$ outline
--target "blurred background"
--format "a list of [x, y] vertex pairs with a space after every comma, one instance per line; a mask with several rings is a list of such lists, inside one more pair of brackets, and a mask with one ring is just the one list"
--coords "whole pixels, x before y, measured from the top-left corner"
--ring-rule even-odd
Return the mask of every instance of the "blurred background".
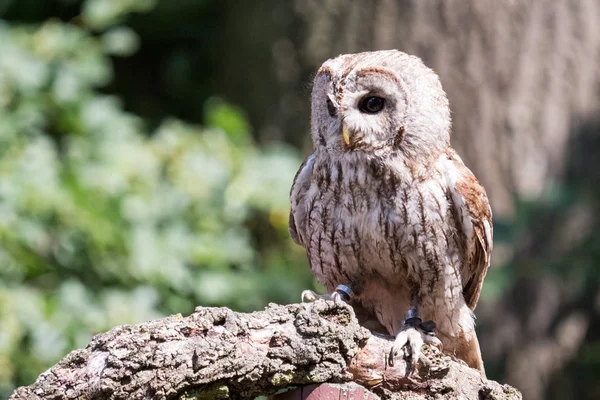
[[600, 399], [600, 61], [600, 0], [420, 1], [270, 0], [247, 2], [228, 0], [0, 0], [0, 398], [6, 398], [16, 386], [28, 384], [73, 348], [85, 346], [92, 336], [119, 324], [139, 322], [178, 312], [189, 314], [196, 305], [226, 306], [239, 311], [259, 310], [269, 302], [296, 303], [303, 288], [320, 288], [310, 275], [304, 252], [287, 235], [288, 192], [297, 168], [311, 149], [308, 123], [311, 77], [323, 60], [344, 53], [393, 47], [419, 56], [439, 74], [450, 99], [454, 122], [453, 144], [488, 190], [495, 216], [495, 252], [477, 312], [479, 333], [488, 377], [517, 386], [528, 399]]

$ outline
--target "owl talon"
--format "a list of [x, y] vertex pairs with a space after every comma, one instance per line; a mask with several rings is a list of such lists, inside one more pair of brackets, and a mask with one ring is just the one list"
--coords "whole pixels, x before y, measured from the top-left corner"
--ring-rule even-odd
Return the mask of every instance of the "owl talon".
[[301, 302], [314, 302], [320, 299], [325, 300], [331, 300], [338, 304], [344, 301], [342, 297], [338, 292], [328, 293], [322, 294], [320, 295], [311, 290], [304, 290], [301, 294]]
[[314, 302], [318, 300], [320, 298], [322, 298], [322, 295], [318, 295], [318, 294], [311, 290], [303, 290], [301, 294], [301, 301], [302, 303], [307, 302]]
[[389, 364], [393, 366], [395, 357], [401, 353], [407, 361], [407, 367], [406, 376], [409, 377], [414, 373], [417, 363], [420, 359], [427, 358], [421, 353], [421, 349], [424, 344], [428, 344], [436, 346], [440, 349], [442, 346], [441, 341], [436, 337], [434, 332], [436, 324], [432, 321], [421, 322], [420, 318], [413, 316], [407, 315], [411, 317], [405, 320], [402, 327], [395, 340], [389, 355]]
[[339, 284], [333, 293], [327, 293], [320, 295], [311, 290], [306, 290], [302, 291], [301, 296], [301, 302], [305, 302], [305, 300], [309, 302], [313, 302], [319, 299], [328, 300], [333, 300], [337, 304], [344, 302], [349, 303], [355, 295], [349, 285], [343, 285]]
[[338, 291], [331, 293], [331, 298], [334, 302], [335, 303], [339, 305], [340, 304], [344, 302], [343, 298], [342, 297]]

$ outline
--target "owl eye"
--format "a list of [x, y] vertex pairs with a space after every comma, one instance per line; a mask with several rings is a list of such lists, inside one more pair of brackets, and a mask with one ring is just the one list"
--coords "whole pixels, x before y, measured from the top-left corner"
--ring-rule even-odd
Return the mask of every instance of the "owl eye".
[[365, 97], [360, 103], [359, 106], [361, 112], [372, 114], [376, 114], [382, 110], [385, 102], [383, 98], [374, 96]]
[[335, 117], [337, 113], [336, 109], [334, 105], [330, 99], [327, 99], [327, 106], [328, 112], [331, 117]]

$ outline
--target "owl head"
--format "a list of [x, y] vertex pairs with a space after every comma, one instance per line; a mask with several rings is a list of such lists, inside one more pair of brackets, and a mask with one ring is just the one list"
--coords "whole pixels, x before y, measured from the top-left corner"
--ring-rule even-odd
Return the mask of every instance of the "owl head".
[[446, 95], [441, 86], [438, 76], [419, 59], [396, 50], [389, 50], [342, 55], [327, 61], [320, 67], [315, 78], [312, 94], [311, 129], [315, 149], [325, 151], [336, 157], [358, 152], [382, 156], [394, 152], [418, 159], [436, 154], [448, 148], [450, 133], [450, 113]]

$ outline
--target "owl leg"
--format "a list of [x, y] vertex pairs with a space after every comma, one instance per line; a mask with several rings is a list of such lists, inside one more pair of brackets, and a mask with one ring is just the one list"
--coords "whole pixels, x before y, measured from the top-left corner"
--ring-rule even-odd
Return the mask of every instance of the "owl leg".
[[390, 365], [394, 365], [394, 357], [402, 352], [407, 359], [408, 365], [406, 375], [409, 376], [413, 373], [420, 357], [426, 358], [421, 355], [421, 347], [425, 344], [435, 345], [441, 349], [442, 343], [435, 335], [435, 330], [436, 324], [432, 321], [423, 322], [419, 316], [417, 299], [414, 294], [411, 298], [411, 307], [405, 315], [405, 319], [399, 332], [396, 337], [389, 356]]
[[332, 300], [337, 303], [338, 302], [343, 302], [349, 303], [354, 296], [354, 294], [350, 285], [343, 285], [341, 284], [336, 287], [335, 291], [331, 293], [327, 293], [319, 295], [313, 291], [309, 290], [304, 290], [301, 294], [301, 301], [304, 302], [305, 300], [309, 302], [313, 302], [319, 299]]

